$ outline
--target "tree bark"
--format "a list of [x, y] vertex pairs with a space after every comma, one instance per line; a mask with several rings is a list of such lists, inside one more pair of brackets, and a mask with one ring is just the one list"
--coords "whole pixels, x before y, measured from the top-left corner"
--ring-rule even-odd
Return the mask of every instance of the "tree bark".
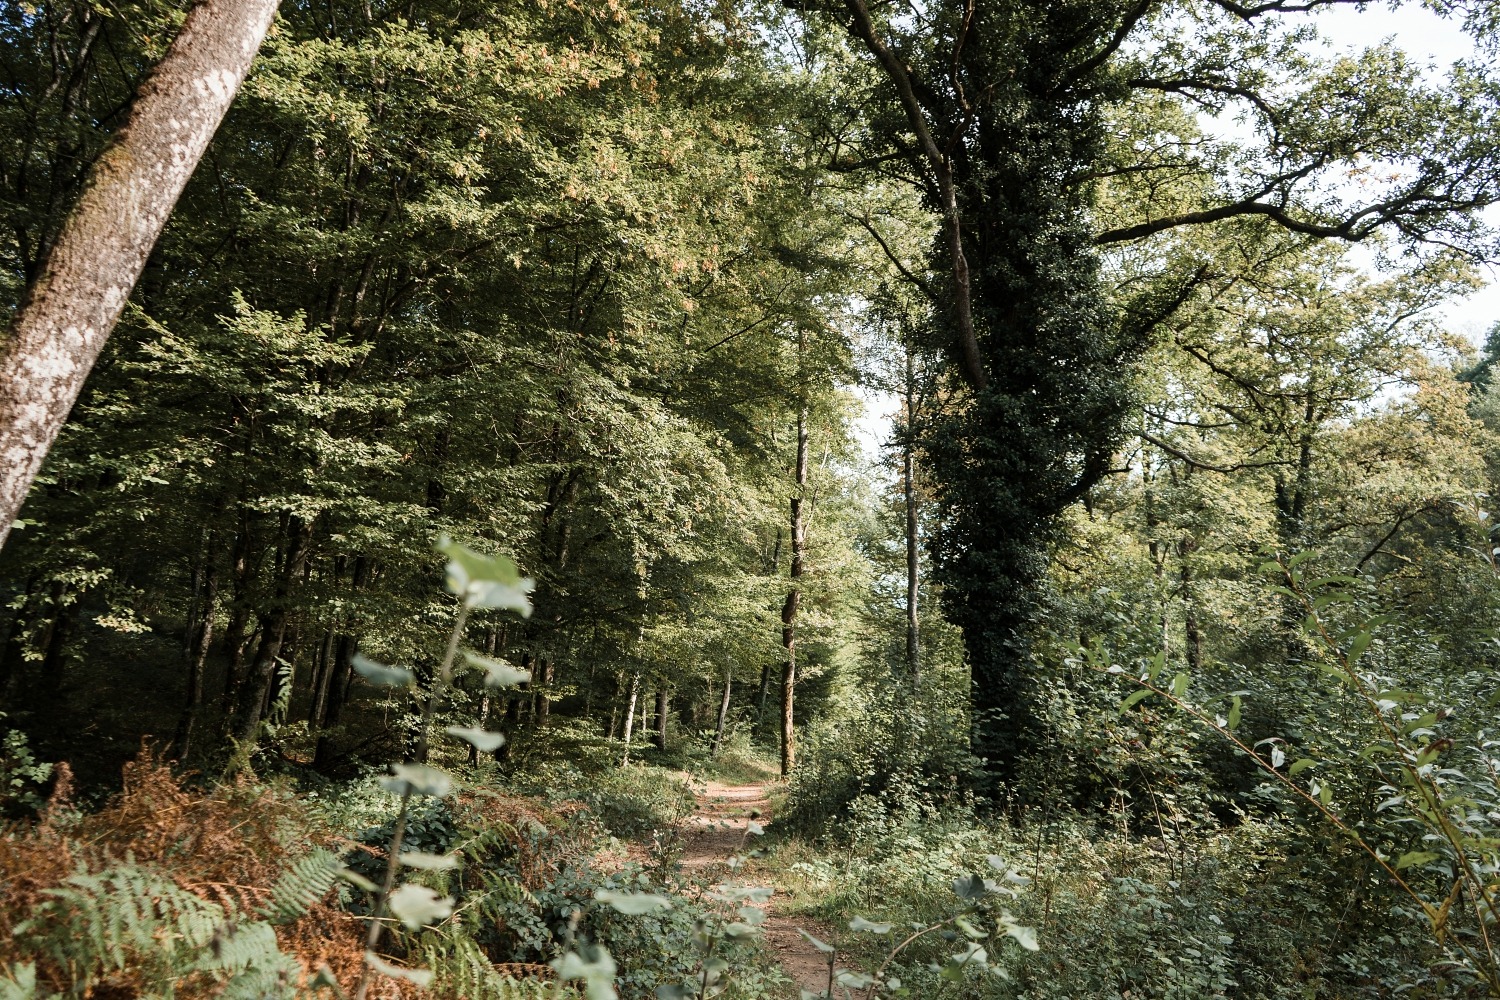
[[276, 11], [278, 0], [202, 0], [190, 13], [164, 58], [140, 87], [126, 123], [94, 164], [81, 194], [23, 300], [0, 352], [0, 547], [4, 542], [47, 452], [55, 440], [110, 332], [114, 327], [175, 204], [244, 79]]
[[808, 467], [808, 441], [807, 412], [805, 406], [798, 412], [795, 469], [796, 488], [790, 502], [790, 524], [792, 555], [790, 573], [791, 584], [782, 611], [784, 660], [782, 682], [781, 765], [780, 774], [788, 777], [795, 765], [794, 705], [796, 678], [796, 620], [801, 598], [800, 579], [803, 574], [806, 540], [803, 491], [806, 487]]
[[710, 758], [716, 758], [721, 747], [726, 726], [728, 714], [731, 702], [732, 682], [732, 674], [731, 670], [726, 670], [722, 695], [718, 713], [715, 731], [710, 750]]
[[625, 715], [623, 736], [624, 746], [622, 765], [628, 764], [634, 723], [634, 719], [640, 684], [640, 675], [638, 671], [631, 675]]
[[288, 518], [287, 535], [287, 549], [272, 606], [262, 617], [260, 642], [240, 697], [240, 714], [235, 733], [241, 741], [255, 738], [262, 717], [263, 709], [273, 684], [276, 665], [287, 637], [291, 618], [291, 596], [307, 559], [313, 532], [313, 523], [293, 515]]
[[905, 390], [904, 394], [905, 424], [903, 432], [903, 487], [905, 510], [906, 569], [907, 573], [906, 600], [906, 648], [905, 652], [907, 672], [913, 687], [919, 686], [921, 679], [919, 652], [919, 621], [918, 612], [919, 588], [918, 531], [917, 504], [914, 477], [914, 444], [916, 412], [914, 358], [909, 344], [905, 351]]
[[194, 731], [203, 705], [205, 667], [213, 636], [213, 624], [217, 598], [218, 575], [211, 539], [206, 541], [200, 563], [195, 569], [195, 600], [193, 612], [190, 616], [185, 653], [188, 670], [188, 684], [182, 712], [179, 718], [173, 740], [173, 756], [180, 760], [185, 760], [191, 751]]
[[659, 750], [665, 751], [667, 747], [668, 716], [670, 704], [670, 690], [664, 683], [658, 690], [657, 696], [656, 743]]

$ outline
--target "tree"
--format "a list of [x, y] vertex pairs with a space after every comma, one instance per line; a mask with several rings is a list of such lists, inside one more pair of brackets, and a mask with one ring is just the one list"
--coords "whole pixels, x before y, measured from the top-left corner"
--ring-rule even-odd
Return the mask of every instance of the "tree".
[[94, 164], [76, 204], [46, 253], [0, 349], [0, 535], [3, 545], [42, 463], [78, 397], [90, 370], [118, 319], [175, 204], [238, 91], [275, 14], [279, 0], [203, 0], [190, 11], [169, 51], [140, 88], [124, 126]]
[[[918, 262], [900, 268], [933, 299], [937, 345], [947, 352], [956, 403], [927, 429], [941, 512], [935, 545], [950, 615], [964, 630], [972, 673], [976, 747], [999, 777], [1011, 776], [1018, 755], [1046, 740], [1030, 702], [1030, 629], [1059, 516], [1107, 476], [1132, 408], [1134, 363], [1151, 339], [1217, 271], [1214, 260], [1163, 252], [1129, 284], [1110, 281], [1113, 268], [1154, 248], [1170, 248], [1183, 232], [1256, 218], [1302, 236], [1358, 241], [1389, 231], [1419, 250], [1456, 244], [1482, 254], [1492, 241], [1474, 212], [1500, 197], [1500, 148], [1493, 140], [1499, 87], [1472, 67], [1458, 70], [1446, 85], [1425, 84], [1411, 63], [1387, 47], [1327, 60], [1309, 54], [1283, 22], [1328, 3], [1242, 5], [1228, 2], [1042, 3], [1025, 0], [955, 0], [900, 14], [849, 0], [816, 8], [841, 26], [886, 84], [870, 113], [828, 136], [833, 168], [897, 173], [919, 187], [942, 229], [931, 250], [933, 285]], [[1196, 111], [1245, 114], [1250, 139], [1206, 140], [1194, 125]], [[1351, 166], [1372, 172], [1362, 188], [1335, 184], [1336, 173]], [[1420, 165], [1380, 174], [1371, 163]]]

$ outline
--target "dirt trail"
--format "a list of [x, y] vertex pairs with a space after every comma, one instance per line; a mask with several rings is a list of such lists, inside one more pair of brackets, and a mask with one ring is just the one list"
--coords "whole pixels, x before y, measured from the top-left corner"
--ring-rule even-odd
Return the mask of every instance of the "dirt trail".
[[[754, 844], [747, 844], [748, 825], [753, 819], [762, 823], [769, 821], [769, 800], [764, 784], [728, 785], [711, 781], [697, 787], [698, 807], [683, 831], [685, 847], [681, 862], [686, 873], [734, 880], [727, 864], [729, 858]], [[794, 918], [780, 913], [777, 898], [773, 896], [766, 908], [765, 939], [784, 971], [802, 989], [822, 995], [827, 988], [828, 967], [825, 955], [819, 952], [796, 931], [799, 925], [822, 937], [822, 930], [803, 918]]]

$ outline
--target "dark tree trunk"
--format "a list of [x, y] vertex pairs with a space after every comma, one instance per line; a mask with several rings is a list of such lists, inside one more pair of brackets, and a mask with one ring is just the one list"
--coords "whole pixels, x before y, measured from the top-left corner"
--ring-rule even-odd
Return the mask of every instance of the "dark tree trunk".
[[796, 679], [796, 620], [801, 598], [800, 579], [803, 575], [806, 543], [806, 526], [803, 494], [808, 478], [808, 441], [807, 412], [805, 407], [798, 412], [795, 469], [795, 491], [790, 503], [790, 525], [792, 552], [790, 575], [791, 585], [782, 610], [784, 661], [782, 677], [781, 734], [781, 774], [788, 777], [795, 766], [794, 706]]
[[664, 752], [667, 748], [668, 724], [670, 698], [670, 689], [664, 684], [658, 690], [657, 695], [656, 718], [656, 744], [658, 749]]
[[905, 389], [904, 396], [905, 424], [902, 437], [902, 472], [905, 513], [906, 596], [906, 643], [905, 654], [907, 673], [914, 687], [921, 683], [918, 604], [919, 598], [918, 518], [915, 482], [915, 456], [916, 386], [915, 369], [912, 350], [909, 344], [905, 350]]
[[4, 543], [32, 483], [142, 271], [172, 209], [239, 88], [274, 16], [278, 0], [203, 0], [191, 10], [168, 51], [138, 90], [125, 124], [91, 168], [83, 190], [27, 291], [0, 349], [0, 546]]
[[291, 514], [287, 519], [287, 545], [277, 583], [277, 589], [268, 611], [260, 616], [260, 641], [241, 693], [239, 718], [235, 728], [236, 734], [241, 741], [252, 740], [258, 731], [265, 705], [273, 687], [277, 663], [288, 635], [292, 614], [291, 599], [308, 557], [314, 524]]
[[213, 627], [217, 601], [218, 575], [211, 535], [205, 542], [202, 554], [194, 572], [195, 602], [189, 621], [184, 649], [187, 671], [187, 691], [172, 743], [172, 755], [179, 760], [186, 759], [191, 752], [195, 728], [203, 707], [205, 668], [213, 637]]

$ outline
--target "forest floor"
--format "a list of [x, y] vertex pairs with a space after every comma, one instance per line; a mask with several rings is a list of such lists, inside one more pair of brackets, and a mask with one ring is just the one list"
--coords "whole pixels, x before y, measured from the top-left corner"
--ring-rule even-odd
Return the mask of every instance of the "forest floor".
[[[766, 783], [728, 785], [715, 781], [696, 783], [697, 807], [683, 829], [684, 850], [681, 861], [686, 874], [731, 877], [728, 861], [753, 846], [748, 829], [749, 822], [769, 823], [771, 803]], [[828, 986], [828, 959], [798, 932], [799, 926], [822, 938], [828, 932], [803, 918], [786, 914], [783, 901], [774, 896], [764, 908], [768, 914], [763, 928], [766, 945], [785, 973], [800, 989], [822, 995]]]

